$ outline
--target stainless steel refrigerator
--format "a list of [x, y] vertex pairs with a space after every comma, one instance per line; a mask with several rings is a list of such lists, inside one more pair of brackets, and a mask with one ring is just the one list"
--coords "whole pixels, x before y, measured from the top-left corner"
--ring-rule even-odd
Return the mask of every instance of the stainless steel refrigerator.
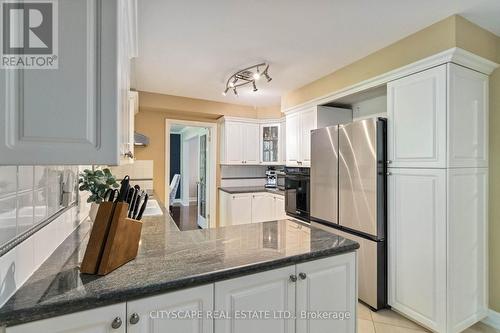
[[341, 125], [314, 130], [311, 139], [311, 221], [320, 223], [335, 228], [335, 232], [360, 243], [358, 254], [358, 293], [359, 299], [374, 309], [387, 307], [387, 288], [386, 203], [386, 120], [382, 118], [372, 118]]

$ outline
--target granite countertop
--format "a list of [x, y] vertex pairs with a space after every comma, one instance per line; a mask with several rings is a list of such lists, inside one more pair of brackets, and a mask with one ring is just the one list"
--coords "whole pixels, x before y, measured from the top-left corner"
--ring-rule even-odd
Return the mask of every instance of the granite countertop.
[[352, 251], [360, 247], [358, 243], [334, 234], [308, 225], [287, 220], [230, 226], [214, 229], [180, 231], [167, 213], [163, 216], [145, 217], [144, 222], [139, 253], [136, 259], [119, 268], [106, 276], [81, 275], [78, 268], [82, 260], [91, 227], [90, 222], [85, 222], [65, 241], [0, 310], [0, 326], [9, 326], [71, 313], [149, 296], [175, 290], [213, 282], [306, 261]]
[[270, 188], [266, 188], [263, 186], [245, 186], [241, 187], [219, 187], [219, 189], [230, 194], [249, 193], [266, 192], [273, 193], [281, 195], [284, 195], [284, 191], [282, 190]]

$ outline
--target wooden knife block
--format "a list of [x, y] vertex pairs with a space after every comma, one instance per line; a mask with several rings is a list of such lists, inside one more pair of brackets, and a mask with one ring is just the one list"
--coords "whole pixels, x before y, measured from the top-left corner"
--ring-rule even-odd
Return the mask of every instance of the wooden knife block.
[[100, 204], [83, 260], [80, 269], [81, 273], [92, 274], [105, 275], [126, 263], [132, 260], [137, 256], [142, 227], [142, 222], [127, 217], [129, 204], [122, 202], [115, 203], [109, 202], [104, 202]]

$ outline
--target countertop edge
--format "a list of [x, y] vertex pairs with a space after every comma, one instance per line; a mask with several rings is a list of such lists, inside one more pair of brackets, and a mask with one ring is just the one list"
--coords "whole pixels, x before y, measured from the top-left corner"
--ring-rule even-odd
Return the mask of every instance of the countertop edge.
[[[120, 303], [171, 292], [178, 290], [204, 285], [271, 270], [305, 262], [343, 254], [355, 251], [359, 248], [359, 244], [355, 243], [344, 246], [343, 248], [329, 249], [312, 253], [296, 255], [280, 259], [236, 267], [198, 275], [190, 276], [177, 280], [156, 285], [152, 284], [146, 288], [135, 288], [126, 290], [116, 293], [104, 294], [99, 297], [89, 298], [68, 302], [62, 302], [55, 305], [47, 305], [38, 307], [32, 311], [19, 310], [10, 312], [11, 320], [5, 320], [0, 322], [0, 332], [3, 327], [9, 327], [45, 319], [47, 319]], [[72, 307], [67, 307], [70, 302]]]

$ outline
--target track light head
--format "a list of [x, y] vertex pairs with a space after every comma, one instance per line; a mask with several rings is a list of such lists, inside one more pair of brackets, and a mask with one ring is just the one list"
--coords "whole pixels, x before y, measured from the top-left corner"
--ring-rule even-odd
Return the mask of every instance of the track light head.
[[271, 82], [272, 80], [272, 79], [269, 75], [267, 71], [267, 69], [264, 73], [264, 75], [267, 80], [267, 82]]
[[236, 88], [233, 88], [233, 92], [235, 96], [238, 96], [238, 93]]
[[258, 91], [258, 87], [257, 89], [255, 81], [252, 82], [253, 86], [253, 91], [256, 92]]
[[224, 96], [226, 96], [229, 89], [227, 86], [225, 90], [222, 94]]

